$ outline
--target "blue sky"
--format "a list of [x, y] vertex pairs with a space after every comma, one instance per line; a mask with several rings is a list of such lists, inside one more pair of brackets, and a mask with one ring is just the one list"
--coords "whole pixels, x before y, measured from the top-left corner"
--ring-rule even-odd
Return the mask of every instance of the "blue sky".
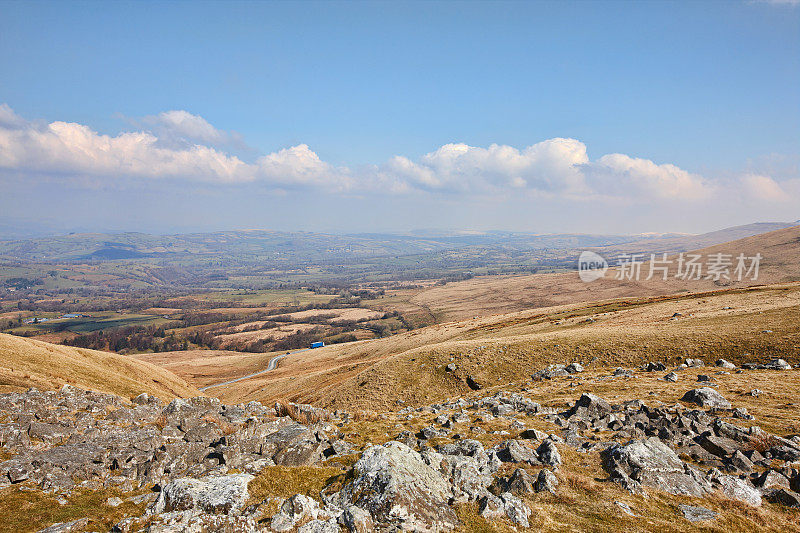
[[[800, 219], [800, 7], [793, 2], [593, 2], [234, 3], [0, 2], [0, 103], [5, 104], [6, 144], [0, 144], [0, 182], [13, 193], [0, 202], [10, 220], [70, 214], [78, 228], [161, 231], [255, 227], [325, 231], [396, 230], [425, 227], [543, 231], [697, 231], [760, 219]], [[87, 129], [95, 136], [72, 147], [77, 129], [50, 131], [56, 121]], [[316, 212], [331, 202], [346, 206], [349, 214]], [[117, 138], [121, 134], [152, 134], [152, 142]], [[100, 165], [94, 150], [116, 152]], [[190, 201], [191, 208], [156, 206]]]

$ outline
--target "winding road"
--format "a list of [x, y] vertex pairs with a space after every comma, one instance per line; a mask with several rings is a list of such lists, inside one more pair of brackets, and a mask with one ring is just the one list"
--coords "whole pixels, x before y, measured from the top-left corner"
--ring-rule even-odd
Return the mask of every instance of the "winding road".
[[206, 386], [198, 389], [198, 390], [202, 392], [208, 389], [228, 385], [234, 383], [260, 375], [275, 369], [279, 361], [288, 355], [303, 352], [309, 350], [310, 347], [276, 356], [270, 359], [266, 369], [231, 380]]

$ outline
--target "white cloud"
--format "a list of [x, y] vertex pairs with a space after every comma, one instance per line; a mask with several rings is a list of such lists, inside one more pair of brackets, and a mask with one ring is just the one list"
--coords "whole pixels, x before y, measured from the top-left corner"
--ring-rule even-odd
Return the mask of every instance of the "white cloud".
[[666, 199], [696, 200], [708, 197], [714, 192], [714, 187], [703, 177], [686, 171], [672, 164], [657, 164], [650, 160], [632, 157], [622, 154], [608, 154], [600, 158], [595, 162], [586, 164], [584, 168], [592, 186], [597, 190], [608, 194], [622, 196], [643, 196]]
[[[355, 169], [336, 166], [323, 160], [305, 144], [282, 149], [248, 161], [225, 151], [221, 146], [238, 139], [237, 135], [219, 130], [201, 117], [184, 111], [170, 111], [142, 119], [149, 127], [144, 130], [108, 135], [98, 133], [85, 125], [58, 121], [50, 123], [28, 121], [16, 115], [7, 104], [0, 106], [0, 168], [1, 176], [24, 176], [29, 179], [79, 180], [88, 179], [93, 183], [124, 184], [126, 180], [181, 180], [221, 184], [256, 183], [277, 190], [312, 187], [316, 190], [341, 193], [400, 194], [435, 192], [479, 196], [532, 194], [564, 199], [631, 199], [645, 201], [677, 200], [688, 201], [701, 200], [721, 191], [719, 184], [671, 164], [663, 164], [622, 154], [610, 154], [591, 161], [585, 144], [575, 139], [553, 138], [519, 149], [511, 146], [494, 144], [484, 148], [460, 143], [447, 144], [416, 159], [398, 155], [381, 164]], [[793, 196], [786, 181], [780, 185], [764, 173], [745, 176], [737, 185], [737, 189], [762, 200], [776, 201]]]
[[383, 172], [408, 182], [411, 186], [426, 190], [473, 192], [508, 189], [521, 189], [525, 188], [556, 192], [585, 192], [585, 186], [579, 165], [588, 162], [585, 144], [573, 139], [554, 138], [519, 150], [511, 146], [494, 144], [486, 148], [474, 147], [461, 143], [447, 144], [433, 152], [423, 155], [417, 163], [403, 156], [395, 156], [381, 168]]
[[790, 200], [790, 196], [781, 186], [781, 185], [769, 176], [754, 174], [747, 174], [741, 178], [742, 186], [742, 190], [746, 197], [752, 197], [759, 200], [771, 202], [782, 202]]
[[[149, 129], [167, 146], [183, 146], [197, 143], [216, 147], [233, 146], [244, 146], [241, 135], [235, 132], [227, 132], [216, 128], [202, 117], [183, 110], [171, 110], [152, 116], [147, 116], [140, 120], [141, 124]], [[139, 121], [132, 120], [132, 124], [139, 125]]]

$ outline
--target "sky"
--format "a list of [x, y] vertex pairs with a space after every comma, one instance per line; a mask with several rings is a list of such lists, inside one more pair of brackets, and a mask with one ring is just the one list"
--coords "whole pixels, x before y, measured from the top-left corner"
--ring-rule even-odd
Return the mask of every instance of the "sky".
[[699, 232], [758, 221], [800, 220], [800, 3], [793, 1], [596, 2], [0, 2], [0, 232], [132, 231], [163, 233], [253, 228], [326, 232], [405, 231], [422, 228], [600, 233]]

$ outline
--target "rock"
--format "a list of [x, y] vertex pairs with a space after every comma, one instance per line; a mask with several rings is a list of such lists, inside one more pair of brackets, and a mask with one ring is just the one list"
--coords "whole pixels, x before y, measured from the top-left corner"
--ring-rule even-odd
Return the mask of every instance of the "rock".
[[453, 363], [449, 363], [445, 368], [446, 371], [451, 373], [456, 371], [456, 365]]
[[732, 370], [736, 369], [736, 365], [724, 359], [718, 359], [715, 363], [716, 366], [722, 368], [730, 370]]
[[662, 378], [666, 381], [671, 382], [677, 382], [678, 378], [678, 374], [674, 372], [671, 372], [666, 375]]
[[726, 409], [731, 409], [731, 404], [719, 392], [712, 388], [708, 387], [704, 387], [699, 389], [694, 389], [686, 392], [681, 399], [682, 400], [690, 403], [694, 403], [703, 407], [708, 407]]
[[730, 462], [733, 467], [743, 472], [750, 472], [753, 468], [753, 464], [740, 450], [736, 450], [730, 458]]
[[516, 463], [527, 462], [533, 464], [538, 464], [539, 462], [535, 451], [515, 439], [502, 442], [497, 449], [497, 454], [499, 459], [504, 462], [512, 462]]
[[170, 482], [162, 490], [157, 500], [148, 509], [148, 514], [157, 514], [174, 511], [180, 511], [196, 509], [211, 514], [228, 514], [235, 515], [239, 513], [249, 497], [247, 486], [254, 476], [247, 474], [236, 474], [228, 476], [212, 477], [201, 480], [189, 478], [180, 478]]
[[578, 363], [577, 362], [573, 362], [565, 367], [566, 372], [572, 374], [576, 373], [580, 373], [584, 371], [584, 367]]
[[683, 463], [673, 451], [655, 436], [641, 441], [632, 441], [624, 445], [614, 445], [603, 452], [603, 466], [613, 479], [633, 492], [640, 492], [640, 486], [651, 487], [677, 495], [704, 496], [710, 489], [708, 483], [704, 482], [698, 473]]
[[439, 471], [426, 464], [417, 452], [398, 442], [390, 442], [382, 446], [368, 447], [354, 466], [354, 479], [345, 485], [337, 496], [342, 505], [355, 505], [370, 512], [376, 522], [407, 531], [425, 531], [454, 529], [459, 522], [448, 502], [452, 492], [450, 487]]
[[38, 531], [38, 533], [69, 533], [83, 531], [89, 522], [89, 518], [82, 518], [74, 521], [57, 523]]
[[723, 437], [716, 436], [712, 434], [704, 434], [699, 438], [698, 443], [707, 451], [719, 457], [726, 457], [738, 450], [737, 444], [733, 440]]
[[785, 360], [779, 358], [775, 358], [762, 366], [766, 369], [779, 370], [788, 370], [792, 369], [792, 366], [788, 364]]
[[785, 488], [782, 488], [771, 491], [767, 496], [769, 501], [793, 508], [800, 508], [800, 494]]
[[482, 384], [477, 381], [473, 376], [469, 375], [471, 376], [467, 376], [466, 381], [469, 388], [476, 391], [481, 389], [483, 388]]
[[273, 516], [270, 524], [272, 529], [279, 532], [288, 531], [294, 528], [298, 522], [307, 518], [316, 519], [319, 513], [319, 505], [314, 499], [302, 494], [297, 494], [284, 501], [281, 505], [278, 513]]
[[546, 491], [552, 494], [556, 494], [556, 488], [559, 483], [555, 475], [549, 469], [542, 469], [538, 475], [535, 483], [534, 488], [537, 493]]
[[611, 405], [605, 400], [591, 393], [583, 393], [566, 415], [569, 418], [576, 416], [586, 419], [589, 418], [600, 418], [609, 414], [613, 411]]
[[720, 484], [723, 493], [729, 498], [741, 501], [755, 507], [761, 506], [762, 502], [761, 493], [750, 485], [749, 483], [737, 477], [726, 475], [715, 477], [714, 481]]
[[527, 494], [535, 492], [534, 485], [535, 481], [531, 475], [523, 469], [517, 468], [508, 480], [504, 485], [504, 492], [510, 492], [518, 495], [523, 494]]
[[697, 376], [697, 381], [700, 382], [707, 382], [711, 381], [711, 377], [707, 375], [701, 374]]
[[131, 399], [132, 403], [140, 405], [146, 405], [151, 402], [151, 398], [147, 393], [143, 393]]
[[691, 522], [697, 522], [716, 519], [717, 513], [709, 509], [703, 507], [680, 504], [679, 507], [685, 518]]
[[123, 503], [123, 500], [117, 497], [111, 497], [106, 500], [106, 505], [110, 506], [111, 507], [117, 507]]
[[542, 464], [558, 467], [562, 464], [562, 458], [553, 440], [547, 439], [537, 448], [536, 452]]
[[735, 418], [747, 420], [753, 420], [756, 418], [748, 413], [746, 408], [740, 407], [734, 409], [733, 413], [733, 417]]
[[637, 516], [633, 511], [629, 505], [627, 503], [619, 501], [615, 501], [614, 503], [626, 514], [627, 514], [631, 516]]
[[641, 368], [643, 369], [641, 370], [649, 372], [656, 371], [661, 371], [666, 370], [666, 366], [660, 362], [649, 362]]
[[547, 434], [534, 428], [529, 428], [524, 430], [520, 434], [520, 438], [524, 439], [533, 440], [543, 440], [547, 438]]
[[345, 508], [342, 514], [342, 523], [351, 533], [371, 533], [375, 528], [371, 515], [367, 511], [356, 506], [351, 505]]
[[685, 362], [686, 366], [689, 367], [705, 367], [704, 363], [701, 359], [697, 359], [687, 358]]
[[771, 489], [783, 488], [790, 489], [790, 482], [788, 478], [780, 473], [773, 470], [767, 470], [754, 479], [754, 485], [762, 490], [762, 492]]
[[504, 505], [501, 499], [493, 494], [489, 493], [479, 499], [479, 513], [482, 517], [490, 520], [499, 518], [505, 515]]
[[764, 392], [759, 389], [755, 388], [757, 389], [753, 389], [750, 391], [750, 395], [754, 397], [759, 397]]

